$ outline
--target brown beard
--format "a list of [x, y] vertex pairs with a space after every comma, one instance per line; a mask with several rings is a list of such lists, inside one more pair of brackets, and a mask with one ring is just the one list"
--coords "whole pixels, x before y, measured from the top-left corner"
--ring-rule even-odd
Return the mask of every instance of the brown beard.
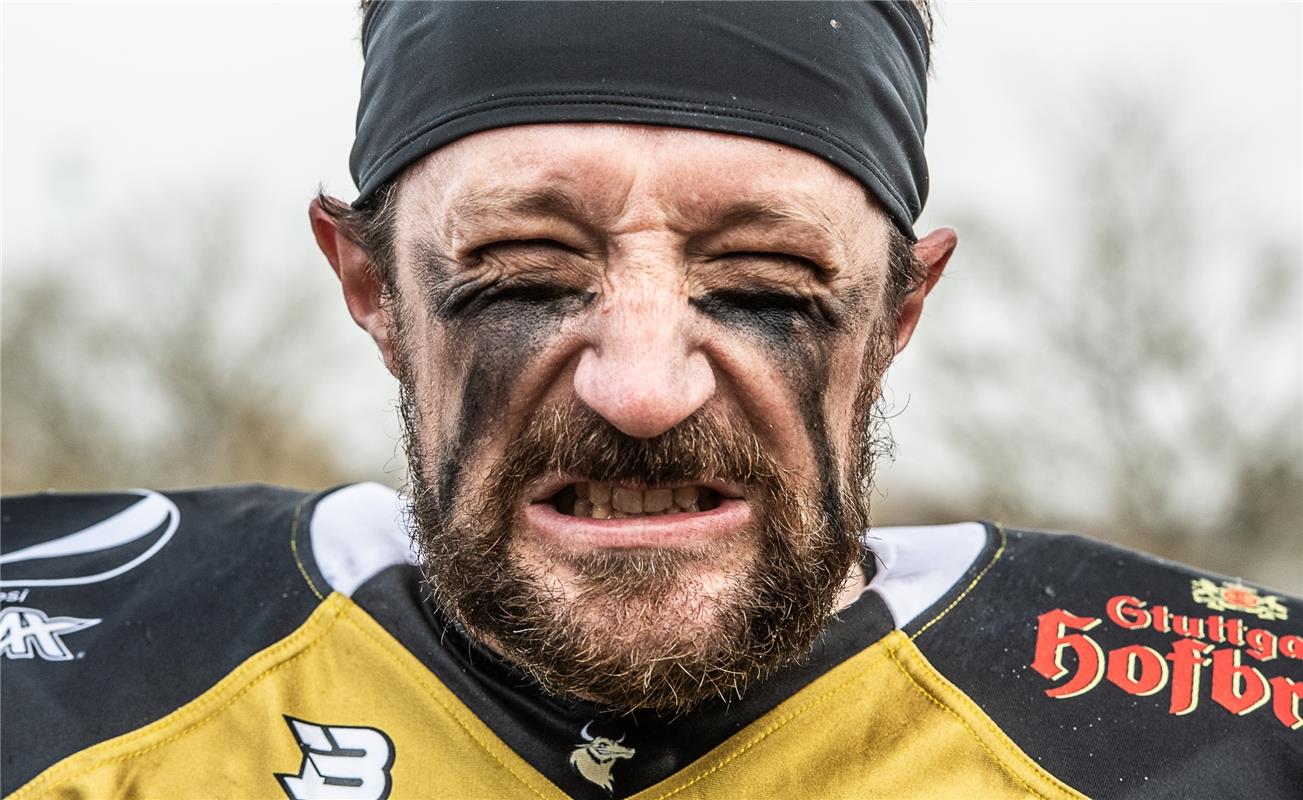
[[[426, 464], [411, 358], [400, 330], [396, 338], [414, 529], [420, 563], [440, 609], [473, 636], [491, 646], [553, 694], [585, 698], [622, 712], [641, 708], [680, 714], [712, 698], [733, 699], [780, 667], [808, 655], [860, 553], [860, 535], [867, 526], [867, 494], [875, 441], [869, 435], [872, 404], [885, 363], [874, 354], [855, 408], [857, 438], [848, 475], [823, 474], [817, 487], [801, 486], [781, 469], [744, 422], [708, 405], [662, 435], [647, 440], [628, 437], [578, 401], [537, 410], [477, 485], [440, 486]], [[576, 577], [567, 589], [544, 564], [532, 563], [522, 555], [520, 535], [526, 487], [540, 478], [560, 473], [595, 481], [669, 485], [719, 480], [745, 485], [753, 522], [743, 534], [704, 548], [611, 549], [584, 553], [547, 549], [544, 556]], [[722, 572], [708, 590], [700, 578]]]

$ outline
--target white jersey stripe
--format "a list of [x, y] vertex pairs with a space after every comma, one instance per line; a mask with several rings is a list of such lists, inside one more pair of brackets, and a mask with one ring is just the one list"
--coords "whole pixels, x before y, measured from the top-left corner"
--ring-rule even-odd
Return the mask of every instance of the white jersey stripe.
[[942, 526], [897, 527], [875, 528], [865, 539], [866, 546], [877, 556], [877, 571], [868, 588], [875, 591], [882, 597], [892, 614], [897, 627], [903, 628], [944, 595], [958, 582], [980, 554], [986, 542], [986, 529], [981, 523], [969, 522]]
[[390, 566], [414, 562], [411, 542], [403, 522], [404, 514], [398, 492], [377, 483], [361, 483], [338, 490], [320, 500], [313, 515], [310, 531], [313, 555], [319, 570], [333, 590], [347, 596], [372, 577]]

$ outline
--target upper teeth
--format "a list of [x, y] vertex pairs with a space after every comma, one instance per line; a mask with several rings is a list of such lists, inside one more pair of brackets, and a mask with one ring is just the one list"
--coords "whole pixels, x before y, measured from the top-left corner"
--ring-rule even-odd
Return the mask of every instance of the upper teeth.
[[684, 486], [673, 488], [632, 489], [595, 482], [579, 482], [574, 485], [576, 500], [573, 514], [577, 516], [601, 519], [668, 514], [680, 512], [695, 512], [699, 510], [700, 490], [695, 486]]

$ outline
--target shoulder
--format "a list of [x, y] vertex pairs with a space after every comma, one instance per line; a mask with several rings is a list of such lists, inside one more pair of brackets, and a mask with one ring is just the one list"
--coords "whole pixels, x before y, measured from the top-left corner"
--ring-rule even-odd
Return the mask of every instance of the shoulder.
[[220, 539], [229, 544], [235, 539], [255, 545], [277, 527], [285, 528], [295, 509], [308, 497], [305, 493], [256, 485], [163, 493], [149, 489], [99, 493], [68, 493], [50, 492], [0, 498], [0, 519], [4, 526], [2, 565], [5, 584], [33, 587], [78, 586], [105, 582], [145, 566], [156, 557], [171, 561], [179, 550], [201, 548]]
[[0, 499], [3, 546], [0, 555], [0, 654], [4, 659], [3, 701], [6, 708], [4, 793], [59, 758], [154, 721], [198, 697], [245, 661], [299, 629], [332, 591], [347, 594], [380, 570], [408, 559], [397, 494], [375, 484], [358, 484], [318, 494], [254, 485], [171, 492], [140, 490], [92, 494], [46, 493]]
[[994, 548], [992, 532], [982, 523], [969, 522], [949, 525], [874, 528], [864, 543], [874, 557], [876, 571], [869, 588], [882, 597], [898, 627], [905, 628], [954, 593], [965, 577], [970, 576], [986, 562]]
[[1282, 592], [1076, 535], [986, 526], [978, 553], [971, 536], [931, 534], [909, 542], [888, 534], [905, 553], [905, 564], [955, 561], [945, 548], [962, 548], [972, 561], [942, 594], [928, 593], [930, 605], [899, 621], [912, 642], [938, 673], [975, 702], [1006, 733], [1043, 766], [1087, 794], [1111, 796], [1153, 793], [1156, 785], [1198, 793], [1273, 797], [1300, 778], [1303, 686], [1303, 602]]
[[387, 569], [410, 565], [413, 561], [412, 541], [408, 531], [406, 506], [398, 494], [391, 488], [374, 483], [361, 483], [342, 488], [323, 496], [312, 508], [310, 523], [301, 533], [305, 538], [301, 545], [305, 554], [303, 561], [309, 582], [323, 593], [337, 592], [351, 597], [370, 580]]
[[[909, 633], [921, 635], [930, 627], [981, 621], [985, 627], [1019, 623], [1015, 612], [1075, 609], [1082, 613], [1093, 610], [1107, 617], [1116, 616], [1119, 606], [1161, 606], [1172, 614], [1181, 613], [1191, 621], [1191, 637], [1201, 629], [1192, 620], [1223, 611], [1286, 632], [1298, 626], [1300, 599], [1239, 578], [1232, 578], [1080, 535], [986, 525], [981, 548], [960, 580], [949, 588], [947, 608], [933, 608], [902, 624]], [[976, 550], [970, 538], [964, 543], [949, 541], [945, 545], [966, 555]], [[913, 560], [926, 560], [929, 546], [914, 544]]]
[[44, 593], [92, 586], [149, 593], [172, 579], [195, 583], [279, 581], [289, 577], [317, 595], [337, 591], [347, 595], [368, 576], [385, 566], [410, 560], [398, 493], [376, 483], [362, 483], [316, 493], [259, 485], [243, 485], [172, 492], [140, 490], [100, 493], [44, 493], [0, 498], [0, 521], [4, 526], [0, 586], [8, 590], [0, 599], [13, 602], [13, 589], [39, 590]]

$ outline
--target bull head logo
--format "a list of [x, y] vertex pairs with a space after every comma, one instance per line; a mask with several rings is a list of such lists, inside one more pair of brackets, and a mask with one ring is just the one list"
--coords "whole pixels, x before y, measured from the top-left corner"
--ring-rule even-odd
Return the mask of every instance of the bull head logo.
[[594, 736], [589, 733], [590, 722], [584, 726], [580, 734], [585, 742], [576, 745], [568, 761], [585, 779], [603, 788], [609, 793], [613, 791], [612, 768], [617, 760], [633, 758], [635, 750], [621, 745], [624, 735], [617, 740], [599, 736]]

